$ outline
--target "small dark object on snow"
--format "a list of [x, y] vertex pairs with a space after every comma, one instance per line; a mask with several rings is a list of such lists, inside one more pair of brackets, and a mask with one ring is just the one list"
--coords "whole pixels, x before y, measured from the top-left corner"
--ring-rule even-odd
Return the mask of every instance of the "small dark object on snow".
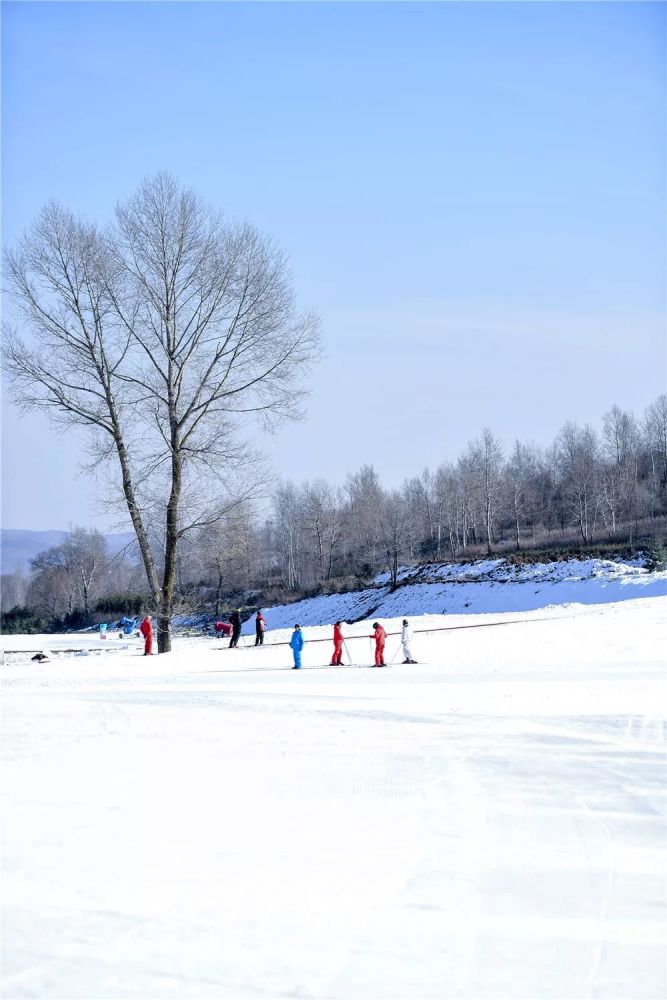
[[32, 655], [31, 660], [41, 663], [45, 662], [49, 662], [49, 658], [47, 654], [42, 652], [38, 652], [33, 657]]

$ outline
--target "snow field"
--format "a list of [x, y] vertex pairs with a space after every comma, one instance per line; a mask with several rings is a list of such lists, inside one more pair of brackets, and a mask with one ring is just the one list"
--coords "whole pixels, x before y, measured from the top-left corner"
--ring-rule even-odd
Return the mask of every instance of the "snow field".
[[[66, 639], [105, 653], [78, 657], [58, 654], [42, 668], [15, 654], [4, 666], [2, 707], [3, 997], [85, 998], [294, 997], [333, 1000], [477, 998], [656, 998], [665, 996], [665, 598], [497, 615], [414, 618], [416, 665], [383, 670], [321, 668], [331, 656], [329, 627], [307, 628], [303, 672], [292, 672], [286, 645], [230, 650], [218, 639], [177, 639], [173, 654], [149, 659], [107, 642]], [[371, 663], [368, 622], [346, 627], [355, 660]], [[6, 648], [44, 648], [51, 637], [11, 637]], [[505, 621], [498, 627], [429, 632], [440, 625], [483, 624]], [[287, 628], [269, 635], [273, 643], [290, 637]]]

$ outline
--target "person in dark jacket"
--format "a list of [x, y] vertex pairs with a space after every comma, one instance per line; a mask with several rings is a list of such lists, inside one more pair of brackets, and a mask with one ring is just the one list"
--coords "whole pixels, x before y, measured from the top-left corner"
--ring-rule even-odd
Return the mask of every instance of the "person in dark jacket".
[[147, 615], [141, 623], [139, 629], [145, 641], [144, 651], [144, 655], [152, 655], [152, 650], [153, 632], [151, 615]]
[[232, 626], [232, 636], [230, 641], [229, 648], [236, 648], [241, 632], [241, 624], [240, 609], [235, 609], [230, 618], [230, 622]]
[[304, 643], [304, 638], [299, 624], [296, 624], [290, 641], [290, 645], [292, 649], [294, 661], [294, 665], [292, 669], [301, 669], [301, 656]]
[[255, 618], [256, 636], [255, 645], [263, 645], [266, 621], [262, 615], [260, 610], [258, 610]]
[[343, 638], [341, 623], [340, 621], [335, 623], [333, 633], [334, 651], [333, 656], [331, 661], [331, 665], [343, 665], [342, 660]]

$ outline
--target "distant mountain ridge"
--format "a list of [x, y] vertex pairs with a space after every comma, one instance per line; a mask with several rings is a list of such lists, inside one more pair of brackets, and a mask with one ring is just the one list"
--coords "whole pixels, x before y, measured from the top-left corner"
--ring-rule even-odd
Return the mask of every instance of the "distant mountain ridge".
[[[63, 541], [68, 532], [55, 530], [37, 531], [30, 530], [1, 528], [0, 533], [0, 561], [2, 574], [11, 574], [22, 566], [25, 573], [30, 571], [30, 561], [43, 551], [59, 544]], [[134, 534], [130, 532], [110, 533], [104, 535], [111, 557], [134, 540]]]

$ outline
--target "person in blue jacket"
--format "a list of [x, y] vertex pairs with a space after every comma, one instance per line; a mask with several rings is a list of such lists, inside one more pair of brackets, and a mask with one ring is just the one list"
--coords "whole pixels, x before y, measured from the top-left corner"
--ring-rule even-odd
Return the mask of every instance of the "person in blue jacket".
[[304, 643], [304, 638], [299, 624], [296, 624], [290, 641], [290, 645], [293, 651], [294, 663], [293, 669], [301, 669], [301, 654]]

